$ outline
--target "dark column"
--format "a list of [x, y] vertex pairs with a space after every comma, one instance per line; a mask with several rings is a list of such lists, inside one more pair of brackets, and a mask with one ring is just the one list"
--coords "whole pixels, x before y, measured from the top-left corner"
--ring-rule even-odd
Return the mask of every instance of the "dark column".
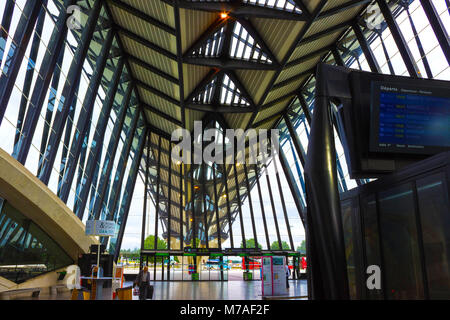
[[316, 98], [308, 150], [308, 155], [305, 168], [305, 174], [308, 208], [307, 212], [308, 276], [312, 285], [310, 288], [314, 299], [349, 299], [349, 293], [345, 253], [345, 245], [342, 226], [338, 187], [337, 182], [336, 156], [333, 127], [328, 102], [328, 87], [324, 84], [326, 79], [339, 83], [345, 83], [332, 72], [337, 68], [320, 63], [317, 72]]

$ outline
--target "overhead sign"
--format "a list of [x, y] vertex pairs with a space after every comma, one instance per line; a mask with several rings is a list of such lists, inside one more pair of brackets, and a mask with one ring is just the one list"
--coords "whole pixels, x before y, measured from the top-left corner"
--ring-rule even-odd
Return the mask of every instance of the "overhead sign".
[[114, 236], [116, 231], [116, 224], [114, 221], [98, 220], [88, 220], [86, 223], [85, 235], [102, 236]]
[[241, 248], [225, 248], [224, 251], [225, 253], [230, 254], [240, 254], [261, 255], [261, 249], [259, 248], [245, 248], [247, 249]]
[[200, 248], [184, 247], [184, 252], [187, 253], [191, 254], [198, 253], [202, 253], [207, 254], [220, 252], [220, 249], [218, 248]]

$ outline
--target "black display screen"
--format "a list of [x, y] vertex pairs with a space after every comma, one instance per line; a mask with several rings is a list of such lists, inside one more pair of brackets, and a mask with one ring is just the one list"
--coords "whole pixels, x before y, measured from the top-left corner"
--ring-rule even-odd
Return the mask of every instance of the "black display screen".
[[371, 118], [370, 151], [377, 152], [411, 153], [422, 154], [432, 154], [450, 149], [450, 89], [445, 89], [441, 87], [420, 87], [408, 85], [383, 82], [372, 82], [371, 99]]

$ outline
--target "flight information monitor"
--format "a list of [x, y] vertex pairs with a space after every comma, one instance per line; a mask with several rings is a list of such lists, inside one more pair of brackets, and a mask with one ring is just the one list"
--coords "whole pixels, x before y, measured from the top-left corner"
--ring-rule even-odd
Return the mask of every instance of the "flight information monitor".
[[372, 85], [371, 96], [370, 152], [406, 153], [425, 154], [434, 154], [438, 152], [449, 150], [450, 146], [450, 89], [445, 89], [441, 87], [420, 87], [404, 84], [374, 81]]

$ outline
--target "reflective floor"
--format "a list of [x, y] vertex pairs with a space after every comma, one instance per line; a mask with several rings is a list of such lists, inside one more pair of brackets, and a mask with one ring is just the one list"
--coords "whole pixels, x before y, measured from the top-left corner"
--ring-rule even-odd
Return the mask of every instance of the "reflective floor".
[[[217, 282], [154, 282], [154, 299], [157, 300], [262, 300], [261, 289], [261, 281], [239, 281]], [[307, 285], [306, 280], [290, 280], [290, 287], [285, 296], [298, 297], [307, 295]]]
[[[261, 281], [230, 281], [226, 282], [212, 281], [186, 282], [178, 281], [167, 282], [158, 281], [150, 283], [154, 286], [154, 300], [261, 300]], [[11, 299], [30, 300], [71, 300], [71, 293], [68, 291], [61, 292], [56, 295], [51, 295], [48, 290], [43, 290], [38, 298], [33, 298], [28, 296], [16, 297]], [[303, 297], [307, 295], [307, 284], [306, 280], [290, 280], [290, 287], [285, 296], [288, 297]], [[106, 288], [103, 291], [103, 300], [111, 300], [111, 290]], [[125, 282], [123, 287], [131, 286], [133, 282]], [[138, 300], [138, 296], [133, 296], [133, 300]], [[305, 298], [295, 298], [300, 300]]]

